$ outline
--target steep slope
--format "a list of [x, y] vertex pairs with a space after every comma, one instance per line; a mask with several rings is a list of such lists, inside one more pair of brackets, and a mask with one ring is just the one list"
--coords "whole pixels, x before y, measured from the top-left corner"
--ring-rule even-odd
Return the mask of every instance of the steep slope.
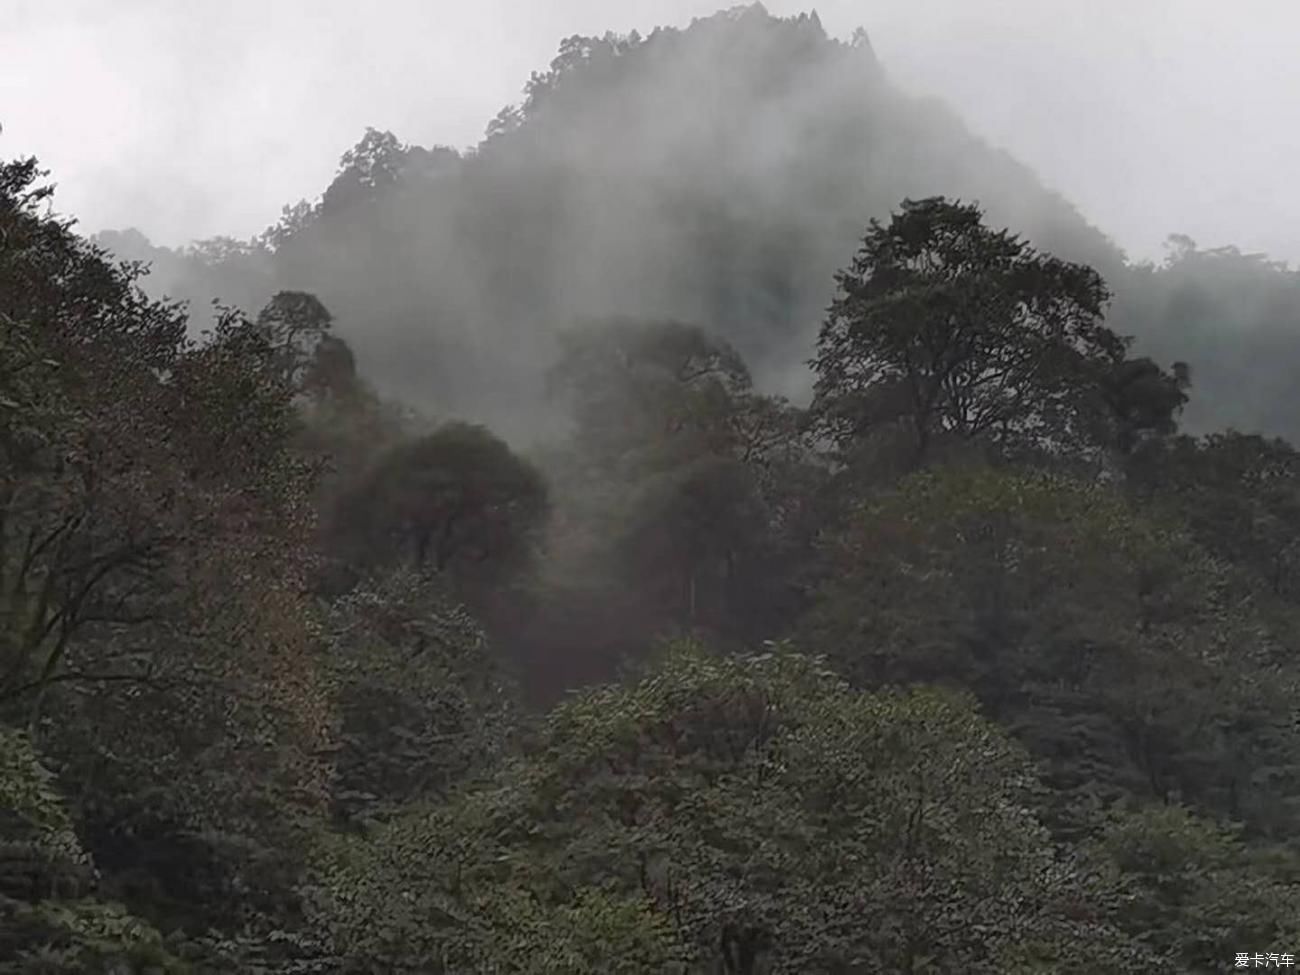
[[516, 438], [532, 433], [554, 331], [582, 318], [621, 314], [678, 318], [707, 325], [733, 342], [753, 365], [760, 386], [799, 396], [808, 384], [804, 360], [832, 289], [832, 273], [847, 261], [869, 218], [886, 216], [903, 197], [942, 194], [981, 201], [993, 223], [1015, 227], [1040, 246], [1113, 272], [1124, 266], [1120, 251], [1023, 165], [978, 140], [943, 106], [906, 95], [889, 84], [861, 31], [848, 43], [829, 38], [815, 15], [781, 19], [754, 4], [642, 37], [568, 38], [547, 73], [533, 76], [522, 105], [500, 113], [482, 144], [468, 153], [410, 148], [374, 131], [344, 160], [338, 177], [317, 205], [295, 209], [255, 247], [207, 253], [171, 264], [165, 284], [173, 294], [205, 302], [214, 295], [251, 305], [282, 287], [315, 291], [334, 312], [369, 372], [386, 391], [428, 408], [485, 419]]

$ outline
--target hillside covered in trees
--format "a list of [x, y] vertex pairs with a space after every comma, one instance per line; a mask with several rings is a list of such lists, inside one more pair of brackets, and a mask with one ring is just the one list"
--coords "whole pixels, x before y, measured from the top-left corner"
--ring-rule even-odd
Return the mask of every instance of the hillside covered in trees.
[[538, 365], [553, 358], [555, 335], [577, 320], [611, 315], [662, 316], [706, 324], [744, 354], [760, 386], [805, 403], [813, 380], [804, 361], [830, 295], [829, 282], [870, 218], [884, 218], [901, 199], [940, 195], [979, 202], [995, 225], [1012, 227], [1042, 248], [1099, 269], [1116, 295], [1110, 319], [1159, 362], [1179, 358], [1191, 364], [1199, 393], [1184, 421], [1200, 434], [1227, 426], [1271, 436], [1300, 437], [1290, 384], [1298, 363], [1288, 342], [1297, 327], [1297, 274], [1261, 258], [1223, 249], [1202, 252], [1187, 238], [1172, 238], [1167, 267], [1130, 266], [1112, 243], [1024, 166], [976, 138], [944, 106], [900, 92], [880, 69], [864, 33], [847, 43], [828, 38], [815, 16], [779, 20], [755, 4], [644, 37], [568, 38], [548, 70], [532, 76], [521, 104], [502, 111], [481, 144], [468, 152], [405, 145], [391, 133], [371, 131], [343, 157], [337, 177], [317, 200], [286, 207], [281, 221], [256, 240], [215, 239], [178, 251], [155, 247], [136, 231], [105, 233], [99, 241], [124, 259], [151, 261], [150, 294], [189, 299], [201, 311], [215, 298], [254, 313], [280, 289], [315, 293], [339, 318], [339, 328], [383, 392], [442, 416], [470, 416], [518, 440], [551, 431]]
[[970, 136], [946, 110], [895, 91], [862, 36], [832, 41], [814, 16], [780, 20], [753, 6], [645, 37], [572, 38], [473, 152], [417, 148], [373, 130], [344, 158], [335, 182], [254, 241], [217, 240], [172, 252], [128, 231], [86, 239], [52, 209], [50, 184], [34, 159], [0, 162], [0, 974], [261, 973], [268, 975], [982, 973], [1209, 971], [1292, 960], [1300, 945], [1300, 464], [1288, 376], [1300, 353], [1296, 273], [1259, 257], [1174, 239], [1164, 267], [1136, 266], [1028, 170]]

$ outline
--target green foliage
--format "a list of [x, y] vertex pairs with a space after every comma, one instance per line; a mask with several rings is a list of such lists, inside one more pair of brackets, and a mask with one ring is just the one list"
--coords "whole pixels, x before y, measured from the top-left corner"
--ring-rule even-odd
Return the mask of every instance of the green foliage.
[[577, 446], [593, 459], [608, 467], [641, 468], [661, 465], [685, 454], [728, 449], [735, 432], [732, 416], [739, 398], [750, 394], [751, 380], [747, 367], [733, 348], [707, 335], [702, 329], [675, 322], [614, 321], [596, 323], [561, 335], [562, 354], [550, 377], [553, 389], [563, 398], [573, 419]]
[[[19, 733], [0, 727], [0, 856], [3, 860], [4, 870], [0, 884], [0, 895], [7, 897], [33, 897], [48, 896], [67, 886], [75, 891], [84, 881], [85, 856], [51, 774], [42, 764], [26, 737]], [[60, 881], [60, 873], [68, 875]]]
[[[123, 972], [132, 975], [185, 975], [191, 970], [168, 949], [158, 932], [145, 922], [124, 912], [120, 907], [93, 900], [41, 902], [31, 908], [19, 908], [0, 920], [0, 947], [18, 948], [11, 961], [0, 960], [0, 973], [7, 975], [116, 975]], [[10, 928], [14, 937], [10, 942], [3, 928]], [[9, 906], [0, 904], [0, 911], [9, 912]]]
[[[326, 308], [314, 295], [302, 292], [281, 291], [258, 313], [257, 326], [271, 346], [283, 372], [284, 382], [296, 389], [305, 385], [308, 370], [322, 344], [329, 338], [332, 317]], [[325, 345], [327, 352], [337, 350], [336, 346]]]
[[[1026, 171], [974, 140], [940, 110], [893, 91], [860, 31], [848, 45], [828, 39], [816, 17], [773, 18], [755, 4], [644, 37], [570, 38], [474, 151], [426, 150], [368, 129], [318, 203], [300, 202], [255, 241], [215, 238], [172, 253], [131, 231], [102, 238], [121, 254], [156, 263], [152, 285], [188, 298], [224, 297], [210, 331], [195, 337], [182, 307], [145, 297], [140, 264], [116, 264], [51, 214], [35, 161], [0, 164], [0, 973], [669, 973], [1218, 971], [1238, 949], [1292, 951], [1299, 940], [1295, 691], [1297, 467], [1291, 446], [1248, 434], [1175, 437], [1191, 374], [1246, 426], [1285, 427], [1295, 274], [1257, 257], [1180, 242], [1166, 268], [1135, 268]], [[832, 273], [871, 220], [820, 334], [812, 413], [759, 390], [804, 391], [801, 362]], [[540, 701], [636, 662], [625, 683], [577, 690], [535, 724], [497, 652], [525, 667], [520, 691]], [[482, 425], [415, 426], [414, 409], [488, 420], [515, 445], [555, 432], [535, 467]], [[783, 641], [814, 595], [801, 640], [825, 657], [795, 654]], [[706, 635], [720, 653], [683, 641], [646, 660], [664, 633]], [[988, 201], [989, 213], [1068, 261], [1034, 248], [958, 196]], [[1108, 325], [1102, 272], [1121, 293]], [[1240, 324], [1224, 354], [1221, 321]]]
[[108, 674], [110, 681], [143, 678], [142, 654], [124, 650], [132, 626], [172, 640], [209, 622], [194, 615], [203, 565], [236, 547], [257, 550], [251, 536], [276, 537], [281, 555], [265, 564], [264, 583], [290, 572], [295, 530], [304, 528], [307, 472], [287, 451], [287, 435], [294, 425], [290, 391], [273, 370], [273, 351], [251, 325], [234, 314], [222, 315], [207, 343], [186, 340], [184, 316], [171, 306], [149, 301], [133, 286], [139, 269], [115, 265], [35, 206], [44, 194], [31, 188], [38, 172], [24, 163], [4, 167], [7, 190], [0, 216], [6, 247], [0, 255], [0, 328], [28, 353], [15, 390], [4, 398], [18, 405], [0, 416], [0, 570], [6, 583], [0, 603], [0, 708], [30, 702], [34, 714], [52, 683]]
[[838, 292], [820, 336], [813, 365], [818, 376], [814, 409], [827, 435], [843, 448], [886, 430], [904, 437], [922, 463], [936, 442], [983, 440], [1005, 453], [1032, 450], [1058, 452], [1109, 442], [1104, 405], [1120, 412], [1125, 442], [1148, 426], [1164, 431], [1182, 400], [1143, 399], [1138, 409], [1128, 405], [1153, 367], [1149, 361], [1139, 362], [1136, 376], [1123, 370], [1126, 341], [1102, 325], [1102, 311], [1110, 295], [1096, 270], [1039, 253], [1010, 232], [989, 230], [978, 207], [933, 198], [905, 201], [888, 225], [873, 221], [851, 266], [837, 275]]
[[1290, 952], [1300, 921], [1296, 898], [1300, 881], [1300, 861], [1294, 851], [1252, 849], [1244, 845], [1235, 831], [1197, 817], [1180, 806], [1152, 806], [1116, 815], [1099, 841], [1100, 852], [1118, 868], [1136, 893], [1121, 919], [1124, 928], [1182, 971], [1208, 973], [1222, 971], [1229, 953], [1247, 949], [1251, 952]]
[[94, 898], [95, 875], [51, 776], [24, 735], [0, 727], [0, 972], [10, 975], [73, 975], [77, 973], [181, 973], [187, 971], [164, 946], [161, 936], [149, 924], [125, 912], [121, 907]]
[[684, 632], [699, 627], [735, 632], [739, 607], [746, 604], [742, 566], [747, 558], [763, 558], [768, 527], [767, 514], [751, 470], [741, 462], [720, 458], [706, 458], [670, 471], [643, 479], [631, 496], [627, 517], [613, 543], [626, 585], [640, 585], [643, 596], [666, 608], [667, 614]]
[[573, 425], [572, 441], [548, 462], [562, 505], [551, 547], [551, 563], [564, 568], [569, 579], [591, 577], [593, 591], [619, 589], [595, 598], [636, 604], [625, 611], [642, 615], [645, 633], [705, 631], [729, 641], [770, 637], [793, 612], [791, 572], [808, 541], [797, 515], [810, 469], [810, 452], [802, 440], [802, 414], [782, 399], [755, 393], [747, 368], [733, 348], [697, 327], [675, 322], [620, 320], [592, 324], [562, 335], [562, 356], [550, 376], [553, 393], [569, 408]]
[[368, 473], [340, 499], [333, 515], [333, 529], [348, 560], [361, 567], [390, 565], [395, 561], [438, 572], [450, 571], [462, 583], [499, 580], [528, 562], [548, 508], [546, 485], [536, 469], [483, 427], [453, 422], [424, 437], [396, 445], [379, 458]]
[[1300, 457], [1289, 443], [1231, 431], [1198, 439], [1183, 437], [1147, 448], [1129, 461], [1129, 486], [1138, 497], [1169, 510], [1185, 522], [1200, 543], [1219, 556], [1253, 572], [1268, 592], [1294, 601], [1299, 594], [1297, 533], [1300, 529]]
[[[321, 795], [324, 697], [311, 664], [301, 588], [309, 552], [311, 468], [294, 452], [295, 394], [270, 335], [237, 313], [222, 312], [206, 338], [190, 340], [181, 311], [149, 300], [135, 287], [139, 268], [114, 264], [42, 209], [34, 165], [0, 166], [0, 330], [23, 352], [0, 433], [0, 721], [25, 724], [57, 776], [81, 841], [103, 874], [101, 892], [165, 928], [239, 923], [286, 908], [300, 843], [297, 819]], [[93, 951], [99, 924], [116, 924], [95, 905], [55, 913], [38, 904], [33, 915], [58, 950]]]
[[379, 817], [412, 801], [446, 796], [461, 780], [490, 766], [502, 754], [516, 719], [511, 689], [488, 652], [485, 636], [475, 621], [451, 601], [436, 579], [403, 571], [363, 584], [328, 606], [323, 622], [326, 656], [338, 722], [332, 793], [336, 811], [347, 819]]
[[1174, 434], [1177, 430], [1177, 420], [1188, 400], [1187, 390], [1191, 381], [1187, 363], [1175, 362], [1169, 374], [1147, 357], [1124, 359], [1099, 379], [1101, 405], [1111, 427], [1110, 433], [1114, 447], [1124, 454], [1130, 454], [1145, 443]]
[[1290, 633], [1272, 630], [1236, 577], [1177, 528], [1134, 512], [1114, 491], [1041, 474], [978, 469], [954, 469], [913, 477], [887, 496], [865, 505], [847, 534], [832, 547], [833, 575], [809, 624], [811, 645], [825, 649], [863, 682], [951, 682], [974, 690], [995, 718], [1010, 726], [1046, 763], [1064, 815], [1072, 819], [1086, 808], [1079, 800], [1110, 800], [1131, 791], [1166, 798], [1179, 795], [1201, 807], [1244, 817], [1264, 829], [1290, 817], [1295, 747], [1290, 718], [1295, 672], [1281, 663]]
[[[504, 768], [495, 784], [452, 804], [399, 819], [366, 842], [334, 850], [328, 887], [336, 929], [359, 968], [455, 970], [524, 971], [499, 953], [536, 931], [526, 953], [557, 971], [604, 971], [628, 940], [660, 970], [696, 972], [721, 964], [726, 971], [919, 970], [926, 965], [1002, 972], [1026, 959], [1105, 954], [1098, 932], [1054, 914], [1064, 893], [1087, 900], [1080, 876], [1054, 862], [1050, 845], [1026, 805], [1031, 776], [1022, 756], [964, 703], [940, 694], [854, 694], [816, 661], [780, 649], [754, 658], [718, 658], [690, 646], [675, 650], [635, 686], [587, 691], [556, 709], [524, 762]], [[577, 917], [593, 926], [571, 934]]]

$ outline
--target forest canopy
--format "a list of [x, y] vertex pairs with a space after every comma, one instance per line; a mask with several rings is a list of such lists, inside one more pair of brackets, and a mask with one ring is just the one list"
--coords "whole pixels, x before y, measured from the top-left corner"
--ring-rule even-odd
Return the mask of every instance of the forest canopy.
[[54, 210], [47, 176], [31, 158], [0, 163], [0, 975], [635, 973], [1211, 972], [1300, 948], [1300, 583], [1300, 469], [1284, 372], [1297, 355], [1295, 273], [1266, 259], [1177, 240], [1165, 267], [1135, 266], [1025, 168], [979, 144], [949, 114], [895, 91], [864, 40], [833, 41], [813, 15], [781, 20], [749, 6], [645, 37], [571, 38], [472, 152], [414, 147], [371, 129], [317, 202], [294, 205], [261, 237], [165, 251], [130, 232], [87, 239]]

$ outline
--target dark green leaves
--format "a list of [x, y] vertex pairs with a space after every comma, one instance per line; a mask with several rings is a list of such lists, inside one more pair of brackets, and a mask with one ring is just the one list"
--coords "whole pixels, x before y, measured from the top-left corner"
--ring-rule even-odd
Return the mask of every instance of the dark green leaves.
[[987, 228], [977, 207], [933, 198], [906, 202], [887, 225], [873, 222], [852, 265], [837, 276], [839, 290], [821, 332], [813, 365], [818, 373], [816, 411], [826, 433], [842, 447], [891, 429], [899, 431], [922, 461], [937, 442], [986, 440], [1003, 449], [1060, 451], [1080, 447], [1094, 432], [1097, 382], [1123, 361], [1126, 342], [1101, 324], [1108, 291], [1095, 270], [1039, 253], [1011, 233]]
[[[1101, 951], [1105, 928], [1079, 926], [1053, 910], [1066, 891], [1087, 902], [1077, 877], [1055, 866], [1046, 835], [1027, 808], [1030, 772], [1022, 755], [960, 699], [937, 693], [863, 695], [850, 690], [818, 661], [779, 647], [759, 657], [726, 658], [679, 646], [633, 686], [588, 690], [554, 711], [525, 761], [502, 770], [496, 784], [442, 810], [414, 813], [333, 860], [332, 897], [359, 897], [372, 917], [385, 916], [377, 930], [349, 929], [350, 950], [406, 971], [418, 970], [418, 958], [474, 959], [481, 965], [535, 935], [535, 957], [570, 972], [618, 970], [620, 952], [659, 960], [656, 970], [685, 972], [720, 964], [735, 972], [899, 971], [923, 964], [1001, 973], [1015, 959]], [[501, 960], [507, 972], [522, 962]]]

